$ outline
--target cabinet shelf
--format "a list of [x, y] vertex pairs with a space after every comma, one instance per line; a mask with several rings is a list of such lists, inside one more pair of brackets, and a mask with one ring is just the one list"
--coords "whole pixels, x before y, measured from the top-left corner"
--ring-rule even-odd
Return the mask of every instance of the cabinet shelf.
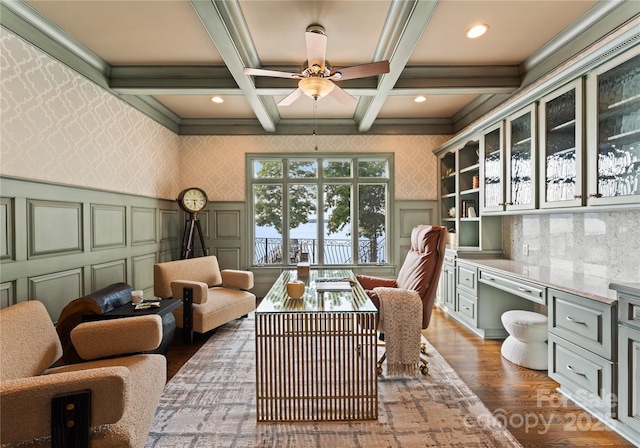
[[480, 189], [478, 188], [474, 188], [472, 189], [464, 190], [460, 192], [460, 196], [467, 195], [475, 194], [479, 193]]
[[525, 144], [526, 143], [530, 143], [532, 139], [532, 137], [526, 137], [528, 138], [521, 139], [521, 140], [514, 143], [513, 146], [514, 147]]
[[573, 126], [575, 126], [577, 120], [573, 119], [572, 120], [565, 122], [547, 130], [550, 132], [552, 132], [560, 130], [564, 130], [568, 127]]
[[456, 193], [455, 192], [454, 193], [444, 194], [440, 196], [443, 198], [454, 198], [456, 197]]
[[623, 139], [631, 136], [637, 134], [640, 136], [640, 129], [635, 129], [637, 130], [634, 130], [619, 134], [608, 137], [607, 138], [608, 141], [615, 141]]
[[640, 94], [638, 94], [631, 97], [617, 102], [609, 105], [608, 108], [610, 110], [622, 107], [628, 104], [636, 101], [640, 101]]
[[474, 222], [472, 221], [478, 222], [480, 221], [480, 217], [464, 217], [459, 219], [464, 222]]
[[560, 150], [550, 153], [547, 155], [547, 159], [548, 159], [552, 156], [559, 155], [563, 155], [571, 153], [576, 151], [576, 149], [575, 147], [572, 147], [568, 148]]
[[460, 171], [460, 173], [463, 173], [473, 171], [479, 171], [479, 163], [476, 163], [476, 164], [463, 168]]

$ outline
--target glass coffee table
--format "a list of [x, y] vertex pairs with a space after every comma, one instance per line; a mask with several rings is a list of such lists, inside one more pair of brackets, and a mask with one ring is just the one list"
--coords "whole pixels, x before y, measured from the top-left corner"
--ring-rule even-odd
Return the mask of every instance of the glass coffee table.
[[[296, 270], [283, 272], [255, 311], [256, 321], [256, 369], [257, 421], [315, 421], [338, 420], [370, 420], [378, 418], [378, 401], [376, 327], [378, 311], [350, 270], [311, 270], [308, 277], [299, 279], [305, 282], [305, 294], [299, 299], [289, 298], [286, 290], [287, 282], [297, 279]], [[350, 281], [350, 286], [346, 290], [334, 291], [331, 285], [333, 279]], [[325, 291], [319, 292], [323, 285]]]

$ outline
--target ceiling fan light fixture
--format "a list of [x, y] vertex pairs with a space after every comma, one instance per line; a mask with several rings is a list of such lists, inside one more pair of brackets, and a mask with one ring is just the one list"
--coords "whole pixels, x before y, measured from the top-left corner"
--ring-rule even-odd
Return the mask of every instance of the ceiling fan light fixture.
[[484, 24], [477, 24], [472, 27], [468, 30], [466, 34], [468, 38], [473, 39], [477, 38], [483, 35], [487, 32], [489, 28], [488, 25]]
[[302, 90], [304, 94], [312, 98], [317, 99], [321, 98], [329, 94], [334, 89], [334, 84], [330, 80], [320, 77], [310, 77], [306, 78], [302, 78], [299, 82], [298, 87]]

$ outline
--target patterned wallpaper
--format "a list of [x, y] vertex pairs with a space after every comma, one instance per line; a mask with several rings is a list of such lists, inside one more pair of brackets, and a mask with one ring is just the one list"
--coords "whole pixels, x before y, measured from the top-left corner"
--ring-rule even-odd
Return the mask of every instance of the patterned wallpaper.
[[178, 164], [179, 150], [179, 137], [112, 95], [0, 26], [0, 174], [10, 176], [161, 198], [175, 198], [178, 178], [175, 168]]
[[[181, 153], [180, 157], [181, 187], [199, 186], [205, 190], [211, 200], [222, 201], [245, 201], [245, 153], [280, 152], [313, 152], [316, 142], [311, 136], [185, 136], [181, 138]], [[317, 135], [318, 153], [363, 152], [395, 152], [395, 198], [405, 200], [418, 200], [437, 199], [437, 159], [431, 152], [447, 140], [448, 136], [369, 136], [365, 135], [331, 136]]]
[[178, 136], [5, 29], [0, 28], [0, 125], [1, 174], [9, 176], [171, 199], [182, 189], [191, 186], [204, 188], [212, 201], [245, 201], [245, 152], [311, 152], [317, 143], [321, 152], [395, 152], [396, 199], [437, 199], [437, 159], [431, 152], [447, 140], [449, 136], [318, 136], [316, 141], [310, 136]]

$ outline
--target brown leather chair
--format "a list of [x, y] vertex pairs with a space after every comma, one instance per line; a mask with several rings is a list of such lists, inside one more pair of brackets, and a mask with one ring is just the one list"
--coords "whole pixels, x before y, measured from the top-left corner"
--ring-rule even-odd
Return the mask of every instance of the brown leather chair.
[[[441, 226], [417, 225], [412, 229], [411, 238], [411, 247], [398, 274], [397, 280], [363, 275], [357, 275], [358, 280], [376, 306], [380, 309], [380, 299], [374, 289], [380, 287], [402, 288], [416, 291], [422, 299], [423, 308], [422, 323], [422, 329], [426, 329], [429, 325], [437, 290], [439, 277], [441, 272], [445, 253], [447, 229]], [[384, 356], [377, 365], [380, 373], [380, 366], [384, 359]], [[423, 373], [427, 373], [426, 363], [424, 364]]]

